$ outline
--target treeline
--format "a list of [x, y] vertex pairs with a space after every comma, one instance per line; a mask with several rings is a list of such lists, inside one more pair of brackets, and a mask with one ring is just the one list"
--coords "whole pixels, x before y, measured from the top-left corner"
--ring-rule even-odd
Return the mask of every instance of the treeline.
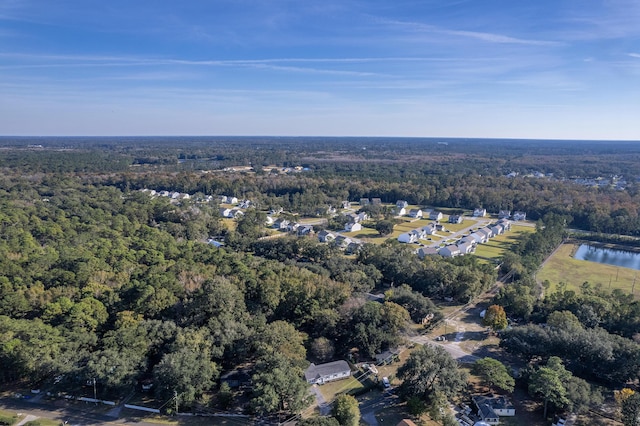
[[354, 263], [334, 253], [326, 253], [315, 241], [300, 248], [300, 259], [283, 262], [247, 253], [227, 251], [196, 241], [220, 228], [217, 212], [197, 203], [176, 204], [135, 191], [123, 192], [111, 186], [69, 176], [51, 175], [26, 180], [3, 177], [0, 193], [0, 359], [0, 381], [28, 380], [35, 386], [42, 384], [77, 395], [95, 378], [99, 397], [127, 392], [141, 379], [154, 379], [157, 400], [168, 401], [177, 390], [182, 407], [206, 403], [206, 395], [219, 394], [211, 403], [222, 409], [235, 394], [219, 384], [220, 373], [249, 365], [253, 385], [247, 410], [258, 413], [297, 412], [307, 404], [307, 386], [301, 375], [309, 360], [320, 362], [351, 356], [366, 359], [401, 342], [401, 332], [412, 319], [418, 323], [428, 316], [437, 317], [436, 307], [421, 292], [400, 284], [380, 303], [367, 301], [361, 293], [379, 284], [385, 277], [372, 265]]

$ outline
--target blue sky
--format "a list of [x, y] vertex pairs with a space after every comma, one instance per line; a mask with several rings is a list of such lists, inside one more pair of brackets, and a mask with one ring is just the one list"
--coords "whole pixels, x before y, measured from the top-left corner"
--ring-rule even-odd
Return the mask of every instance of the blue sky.
[[0, 0], [0, 135], [303, 135], [629, 139], [640, 140], [640, 1], [632, 0], [211, 0]]

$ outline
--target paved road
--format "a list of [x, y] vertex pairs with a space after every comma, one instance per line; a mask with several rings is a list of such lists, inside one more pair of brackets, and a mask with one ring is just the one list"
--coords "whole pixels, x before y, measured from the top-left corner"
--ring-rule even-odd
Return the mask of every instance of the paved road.
[[[9, 412], [20, 413], [27, 417], [32, 416], [32, 417], [58, 420], [62, 422], [66, 421], [68, 425], [122, 425], [153, 426], [158, 426], [157, 423], [148, 423], [136, 418], [124, 418], [116, 419], [102, 414], [84, 410], [74, 407], [58, 407], [50, 405], [29, 402], [22, 400], [7, 398], [2, 398], [0, 401], [0, 408]], [[87, 406], [88, 410], [92, 407]]]

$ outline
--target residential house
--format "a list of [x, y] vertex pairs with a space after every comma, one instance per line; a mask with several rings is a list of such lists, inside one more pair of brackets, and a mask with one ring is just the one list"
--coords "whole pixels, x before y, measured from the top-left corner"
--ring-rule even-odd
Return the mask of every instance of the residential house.
[[295, 222], [290, 222], [287, 226], [287, 231], [290, 232], [295, 233], [299, 229], [301, 225], [299, 223]]
[[346, 224], [344, 229], [345, 229], [346, 232], [353, 232], [360, 231], [362, 228], [361, 224], [356, 222], [350, 222]]
[[348, 201], [342, 201], [342, 209], [350, 209], [351, 207], [351, 203]]
[[431, 224], [426, 225], [421, 229], [424, 231], [425, 235], [434, 235], [437, 230], [436, 224], [435, 223], [431, 223]]
[[231, 211], [232, 213], [232, 209], [228, 208], [220, 208], [219, 211], [220, 211], [220, 215], [225, 218], [229, 218], [233, 217]]
[[273, 228], [280, 230], [287, 230], [287, 226], [288, 227], [290, 222], [287, 220], [283, 218], [278, 218], [280, 219], [275, 220], [273, 226]]
[[438, 252], [441, 256], [446, 257], [454, 257], [462, 254], [458, 246], [454, 245], [449, 245], [440, 249]]
[[312, 225], [303, 225], [305, 226], [300, 226], [297, 230], [297, 235], [300, 236], [305, 236], [310, 235], [314, 233], [314, 229]]
[[435, 224], [436, 231], [445, 232], [447, 232], [447, 230], [444, 225], [440, 224]]
[[403, 216], [407, 214], [406, 209], [407, 208], [401, 207], [403, 208], [397, 207], [394, 210], [394, 214], [397, 216]]
[[318, 233], [318, 238], [320, 242], [331, 242], [335, 240], [336, 236], [336, 235], [329, 231], [323, 230]]
[[212, 238], [209, 238], [207, 241], [208, 244], [212, 245], [217, 248], [224, 246], [224, 243], [220, 241], [218, 241]]
[[473, 212], [473, 217], [485, 217], [487, 213], [486, 209], [482, 208], [475, 208]]
[[281, 207], [273, 207], [275, 208], [271, 208], [269, 212], [269, 215], [277, 215], [283, 212], [283, 208]]
[[311, 384], [323, 384], [327, 382], [343, 379], [350, 377], [351, 371], [348, 363], [343, 360], [317, 365], [316, 366], [313, 362], [304, 373], [306, 381]]
[[421, 247], [417, 250], [417, 254], [420, 259], [423, 259], [427, 256], [437, 255], [438, 253], [438, 249], [431, 247]]
[[490, 228], [494, 236], [500, 235], [504, 233], [504, 229], [502, 226], [495, 224], [497, 225], [490, 226]]
[[347, 237], [342, 235], [338, 235], [333, 242], [335, 246], [339, 248], [346, 249], [348, 246], [350, 244], [354, 241]]
[[499, 423], [499, 417], [511, 417], [515, 416], [515, 408], [508, 400], [505, 396], [488, 397], [486, 396], [476, 396], [471, 399], [478, 408], [478, 413], [484, 422], [494, 425]]
[[362, 248], [362, 244], [355, 242], [350, 242], [345, 249], [345, 254], [349, 255], [352, 254], [357, 254]]
[[402, 243], [412, 243], [417, 242], [418, 239], [416, 234], [409, 232], [408, 233], [404, 233], [399, 235], [398, 237], [398, 241]]
[[462, 215], [450, 215], [448, 219], [448, 222], [454, 224], [459, 224], [463, 223], [463, 219]]
[[464, 237], [459, 240], [459, 244], [470, 243], [475, 245], [479, 242], [471, 235], [469, 235]]
[[510, 221], [507, 219], [502, 219], [497, 222], [497, 223], [503, 226], [505, 231], [511, 230], [511, 221]]
[[511, 216], [511, 211], [509, 210], [500, 210], [498, 215], [499, 219], [509, 219]]
[[476, 245], [470, 242], [466, 243], [458, 244], [457, 246], [460, 251], [461, 255], [472, 253], [474, 250], [475, 246]]
[[344, 215], [349, 219], [349, 222], [353, 222], [356, 223], [360, 222], [361, 218], [362, 217], [358, 215], [360, 214], [352, 213], [348, 213]]
[[365, 206], [370, 204], [370, 202], [369, 198], [360, 198], [360, 206]]
[[421, 209], [410, 209], [409, 214], [410, 217], [415, 218], [421, 218], [423, 217], [423, 213]]
[[430, 212], [429, 217], [430, 220], [440, 220], [443, 218], [443, 214], [440, 212], [435, 210]]
[[356, 214], [358, 219], [357, 222], [361, 222], [370, 219], [369, 215], [365, 212], [360, 212]]
[[252, 201], [248, 200], [242, 200], [239, 204], [238, 208], [246, 209], [252, 206]]
[[227, 201], [225, 201], [229, 204], [238, 204], [238, 198], [231, 196], [227, 196]]
[[485, 235], [487, 240], [488, 240], [494, 236], [493, 233], [490, 228], [486, 227], [485, 227], [478, 230], [477, 233], [481, 233]]
[[513, 220], [516, 221], [526, 220], [526, 213], [522, 211], [515, 211], [513, 215]]
[[486, 234], [485, 233], [481, 233], [477, 231], [470, 235], [470, 237], [474, 238], [478, 244], [481, 244], [486, 242], [487, 240], [488, 239]]
[[233, 208], [232, 210], [231, 208], [231, 213], [232, 217], [237, 219], [242, 216], [244, 216], [244, 212], [243, 212], [237, 208]]
[[181, 193], [177, 192], [172, 192], [174, 193], [171, 193], [170, 197], [172, 198], [170, 199], [174, 199], [176, 200], [180, 198], [181, 198]]
[[265, 219], [265, 225], [267, 226], [271, 226], [273, 225], [275, 221], [273, 217], [268, 215]]
[[415, 237], [414, 238], [416, 241], [420, 239], [424, 239], [426, 236], [425, 232], [421, 228], [417, 228], [419, 229], [416, 229], [409, 231], [409, 234], [411, 234]]
[[379, 198], [372, 198], [371, 200], [371, 204], [374, 205], [381, 205], [382, 203], [381, 199]]
[[408, 202], [404, 200], [398, 200], [396, 203], [396, 207], [399, 209], [408, 207]]
[[169, 197], [170, 193], [168, 191], [164, 190], [159, 192], [159, 195], [163, 197]]

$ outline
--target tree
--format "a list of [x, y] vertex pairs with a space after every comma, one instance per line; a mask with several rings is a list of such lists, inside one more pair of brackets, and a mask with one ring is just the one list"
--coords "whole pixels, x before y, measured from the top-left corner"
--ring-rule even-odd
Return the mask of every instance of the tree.
[[499, 305], [492, 305], [487, 308], [485, 313], [485, 317], [483, 319], [483, 324], [490, 327], [495, 331], [498, 330], [502, 330], [506, 328], [508, 324], [505, 311], [503, 307]]
[[[621, 407], [622, 421], [625, 426], [640, 426], [640, 393], [631, 391], [634, 393], [623, 395], [624, 396], [620, 400]], [[625, 391], [625, 389], [622, 390], [621, 393]]]
[[488, 357], [476, 361], [473, 367], [472, 372], [482, 378], [486, 386], [491, 387], [495, 386], [497, 388], [508, 392], [512, 392], [514, 388], [515, 382], [514, 378], [510, 374], [506, 367], [499, 361]]
[[358, 402], [353, 396], [346, 394], [340, 394], [335, 400], [334, 405], [332, 410], [332, 414], [341, 426], [358, 426], [360, 422], [360, 412]]
[[254, 409], [259, 412], [273, 414], [271, 413], [285, 412], [291, 414], [298, 413], [308, 406], [311, 397], [308, 392], [309, 384], [302, 377], [302, 369], [295, 366], [281, 354], [275, 353], [264, 358], [256, 365], [256, 373], [252, 378], [254, 386], [254, 395], [251, 402]]
[[544, 399], [544, 412], [543, 417], [547, 419], [547, 410], [549, 401], [557, 407], [561, 407], [565, 405], [569, 402], [566, 395], [566, 390], [562, 383], [559, 373], [551, 368], [546, 366], [540, 368], [530, 377], [528, 389], [530, 394], [540, 396]]
[[438, 346], [424, 345], [413, 351], [406, 362], [398, 371], [398, 377], [403, 380], [400, 391], [406, 396], [416, 396], [428, 401], [434, 392], [441, 391], [448, 399], [457, 394], [466, 385], [466, 374], [458, 368], [456, 361], [442, 348]]
[[180, 404], [187, 406], [193, 403], [202, 393], [211, 388], [218, 375], [217, 365], [209, 360], [207, 351], [201, 352], [189, 347], [184, 347], [175, 352], [166, 354], [158, 365], [153, 370], [156, 386], [156, 394], [165, 401], [171, 398], [177, 392]]
[[392, 221], [388, 220], [381, 220], [376, 223], [375, 228], [382, 237], [392, 234], [394, 229], [394, 224]]

